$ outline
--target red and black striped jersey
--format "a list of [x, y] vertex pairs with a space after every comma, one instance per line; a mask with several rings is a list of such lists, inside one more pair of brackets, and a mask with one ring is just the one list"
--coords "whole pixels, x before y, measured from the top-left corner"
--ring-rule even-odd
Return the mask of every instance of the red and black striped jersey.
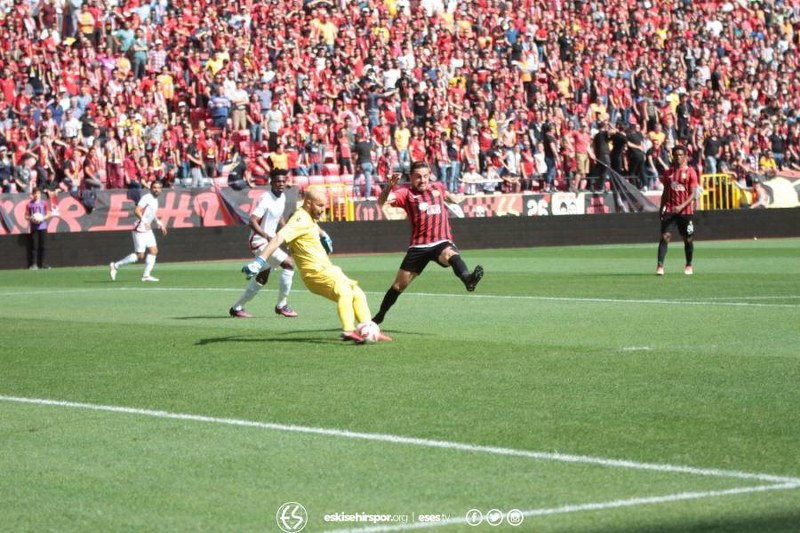
[[[665, 195], [664, 207], [666, 213], [677, 213], [676, 209], [687, 200], [698, 185], [698, 178], [696, 170], [690, 167], [683, 168], [671, 168], [666, 171], [661, 179], [664, 186], [663, 195]], [[689, 215], [693, 214], [694, 206], [694, 201], [691, 201], [679, 214]]]
[[420, 192], [409, 186], [401, 187], [393, 191], [395, 197], [392, 205], [405, 210], [412, 227], [412, 232], [410, 246], [421, 246], [452, 239], [445, 200], [446, 190], [441, 182], [431, 182], [425, 192]]

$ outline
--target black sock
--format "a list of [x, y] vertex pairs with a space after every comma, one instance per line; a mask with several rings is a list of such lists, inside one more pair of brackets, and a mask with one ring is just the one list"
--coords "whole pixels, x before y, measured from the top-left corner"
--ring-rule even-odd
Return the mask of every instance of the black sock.
[[459, 255], [455, 254], [456, 255], [451, 256], [448, 262], [451, 266], [455, 275], [465, 283], [468, 281], [470, 274], [466, 265]]
[[387, 291], [381, 304], [379, 312], [373, 317], [373, 321], [379, 325], [384, 319], [386, 314], [390, 308], [394, 305], [401, 293], [392, 287]]
[[659, 243], [658, 252], [658, 264], [663, 265], [667, 254], [668, 244], [666, 240], [662, 238]]
[[686, 265], [691, 265], [693, 258], [693, 252], [694, 248], [693, 241], [685, 241], [684, 245], [686, 261]]

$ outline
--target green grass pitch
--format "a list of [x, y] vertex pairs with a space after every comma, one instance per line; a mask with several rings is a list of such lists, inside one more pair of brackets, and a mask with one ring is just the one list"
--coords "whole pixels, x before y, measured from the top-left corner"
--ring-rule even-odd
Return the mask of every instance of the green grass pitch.
[[[371, 531], [549, 531], [570, 532], [799, 531], [800, 522], [800, 240], [697, 242], [694, 277], [684, 276], [682, 244], [671, 244], [665, 278], [655, 277], [655, 244], [463, 251], [467, 265], [483, 264], [487, 273], [476, 292], [468, 295], [450, 271], [431, 266], [401, 297], [383, 325], [395, 341], [359, 347], [341, 342], [334, 304], [308, 293], [297, 275], [290, 303], [301, 317], [287, 320], [274, 314], [276, 278], [247, 307], [254, 319], [232, 319], [226, 313], [245, 285], [238, 262], [157, 264], [158, 285], [140, 283], [142, 264], [123, 268], [113, 284], [105, 267], [1, 272], [0, 387], [0, 528], [6, 531], [247, 531]], [[398, 254], [336, 257], [335, 262], [362, 285], [375, 312], [403, 256]], [[467, 513], [474, 508], [485, 517], [478, 527], [467, 524]], [[508, 512], [517, 509], [523, 523], [511, 526]], [[496, 528], [486, 520], [504, 519]]]

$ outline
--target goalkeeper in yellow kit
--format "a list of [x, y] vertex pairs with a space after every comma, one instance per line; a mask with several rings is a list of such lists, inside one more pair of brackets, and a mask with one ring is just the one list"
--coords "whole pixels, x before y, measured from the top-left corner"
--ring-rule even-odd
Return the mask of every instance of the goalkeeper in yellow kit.
[[[303, 282], [310, 291], [337, 303], [337, 311], [343, 330], [340, 338], [360, 343], [364, 340], [356, 332], [356, 324], [371, 321], [371, 315], [365, 294], [359, 286], [358, 282], [347, 277], [340, 268], [331, 262], [321, 242], [321, 237], [326, 236], [317, 223], [325, 210], [326, 202], [323, 192], [315, 189], [309, 189], [305, 195], [302, 207], [296, 211], [255, 260], [241, 269], [249, 277], [255, 275], [267, 264], [266, 260], [283, 242], [287, 243]], [[388, 337], [381, 335], [380, 340], [392, 340]]]

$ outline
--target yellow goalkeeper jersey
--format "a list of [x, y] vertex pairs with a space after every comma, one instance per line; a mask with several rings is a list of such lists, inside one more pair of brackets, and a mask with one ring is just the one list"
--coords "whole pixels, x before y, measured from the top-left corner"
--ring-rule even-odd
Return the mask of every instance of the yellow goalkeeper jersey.
[[285, 225], [278, 233], [282, 236], [289, 247], [296, 265], [303, 276], [323, 271], [329, 269], [333, 266], [320, 241], [320, 228], [307, 211], [301, 207], [294, 212]]

